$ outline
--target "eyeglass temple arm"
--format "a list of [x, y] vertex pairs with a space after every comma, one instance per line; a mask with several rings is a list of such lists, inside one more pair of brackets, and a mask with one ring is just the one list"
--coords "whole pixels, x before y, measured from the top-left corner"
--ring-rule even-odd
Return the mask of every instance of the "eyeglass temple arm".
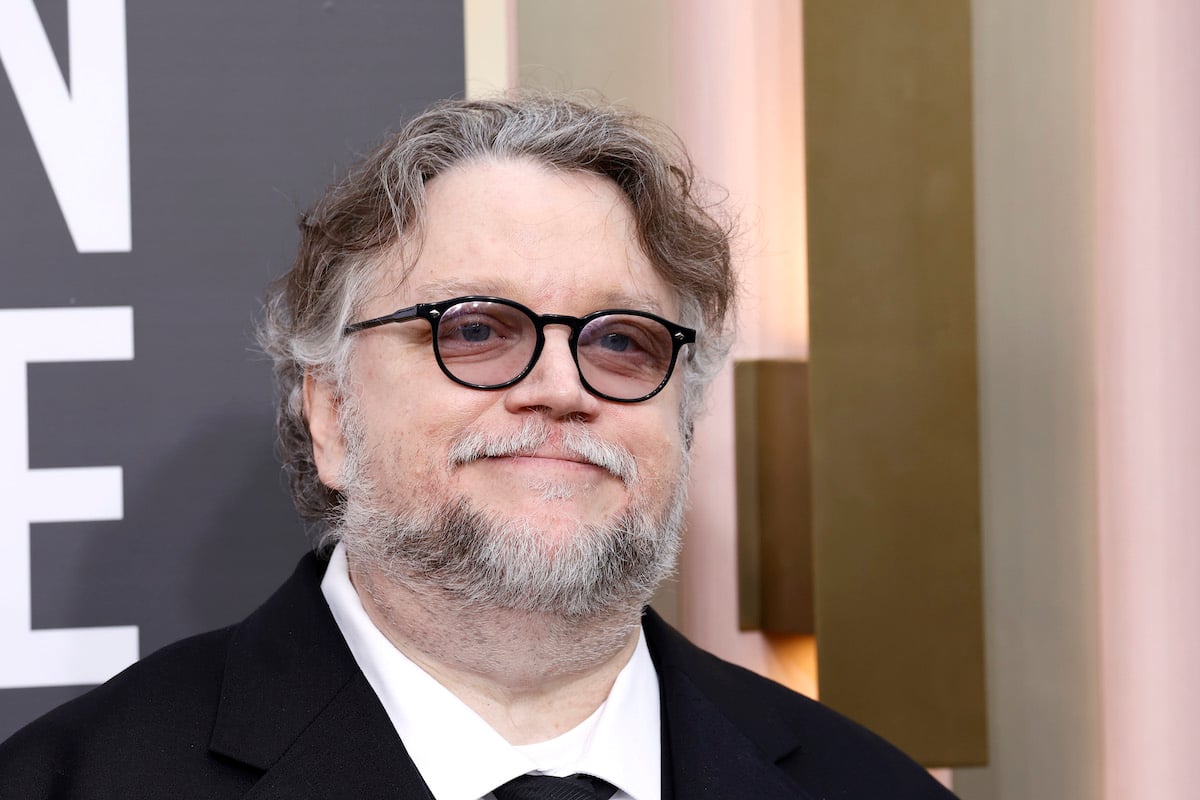
[[359, 331], [377, 327], [387, 324], [407, 321], [418, 318], [419, 304], [401, 309], [387, 315], [347, 325], [343, 330], [343, 335], [349, 335]]

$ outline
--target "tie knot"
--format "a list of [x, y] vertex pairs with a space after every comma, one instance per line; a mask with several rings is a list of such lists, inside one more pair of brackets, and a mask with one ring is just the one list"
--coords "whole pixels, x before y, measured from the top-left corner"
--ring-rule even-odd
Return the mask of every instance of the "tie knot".
[[608, 800], [615, 792], [615, 787], [603, 780], [592, 776], [577, 774], [564, 778], [542, 775], [523, 775], [495, 789], [494, 794], [497, 800]]

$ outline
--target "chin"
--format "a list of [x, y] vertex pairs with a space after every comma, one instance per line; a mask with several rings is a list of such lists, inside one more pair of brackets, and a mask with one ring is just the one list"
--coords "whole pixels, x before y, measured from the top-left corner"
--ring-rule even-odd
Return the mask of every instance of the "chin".
[[493, 518], [506, 520], [510, 523], [522, 525], [534, 530], [542, 531], [544, 536], [550, 538], [588, 526], [607, 526], [621, 516], [622, 510], [618, 508], [607, 509], [579, 508], [569, 501], [538, 501], [526, 504], [478, 505], [479, 509]]
[[622, 488], [603, 486], [581, 485], [568, 481], [538, 481], [496, 491], [497, 487], [493, 485], [485, 492], [462, 492], [459, 496], [471, 498], [472, 504], [481, 509], [490, 509], [497, 513], [535, 521], [541, 518], [552, 519], [561, 523], [603, 524], [617, 517], [628, 507], [629, 500]]

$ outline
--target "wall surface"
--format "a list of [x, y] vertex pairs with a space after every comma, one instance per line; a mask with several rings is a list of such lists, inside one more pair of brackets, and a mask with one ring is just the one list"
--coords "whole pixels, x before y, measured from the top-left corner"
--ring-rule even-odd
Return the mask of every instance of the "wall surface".
[[1096, 124], [1098, 312], [1097, 336], [1103, 707], [1105, 799], [1139, 796], [1179, 800], [1196, 797], [1195, 744], [1200, 738], [1200, 632], [1196, 619], [1200, 604], [1200, 391], [1200, 88], [1200, 6], [1191, 0], [1161, 0], [1136, 4], [1097, 0], [1095, 24]]
[[807, 0], [804, 7], [804, 77], [807, 165], [810, 356], [809, 379], [814, 604], [821, 700], [888, 739], [923, 764], [937, 767], [987, 763], [981, 547], [980, 474], [970, 8], [966, 0], [879, 4], [871, 0]]
[[670, 20], [667, 4], [661, 0], [608, 0], [598, 3], [587, 0], [517, 0], [517, 77], [520, 85], [563, 90], [579, 89], [599, 92], [611, 101], [622, 103], [669, 124], [673, 123], [670, 30]]
[[1093, 349], [1092, 176], [1090, 3], [1082, 0], [1046, 4], [1035, 0], [978, 0], [973, 4], [977, 238], [985, 586], [990, 742], [989, 767], [955, 770], [955, 790], [966, 800], [1095, 800], [1101, 791], [1096, 509], [1096, 460]]

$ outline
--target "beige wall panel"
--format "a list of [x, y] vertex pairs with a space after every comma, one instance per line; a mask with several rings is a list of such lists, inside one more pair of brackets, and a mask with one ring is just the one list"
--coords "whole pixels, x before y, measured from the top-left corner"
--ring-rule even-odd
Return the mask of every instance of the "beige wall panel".
[[955, 789], [966, 800], [1096, 800], [1101, 797], [1100, 699], [1098, 667], [1094, 325], [1092, 126], [1092, 4], [1087, 0], [978, 0], [973, 4], [978, 280], [990, 758], [987, 768], [955, 770]]
[[518, 0], [518, 74], [520, 85], [559, 89], [591, 89], [600, 91], [610, 100], [626, 104], [670, 125], [673, 107], [671, 85], [670, 34], [670, 9], [664, 0]]

